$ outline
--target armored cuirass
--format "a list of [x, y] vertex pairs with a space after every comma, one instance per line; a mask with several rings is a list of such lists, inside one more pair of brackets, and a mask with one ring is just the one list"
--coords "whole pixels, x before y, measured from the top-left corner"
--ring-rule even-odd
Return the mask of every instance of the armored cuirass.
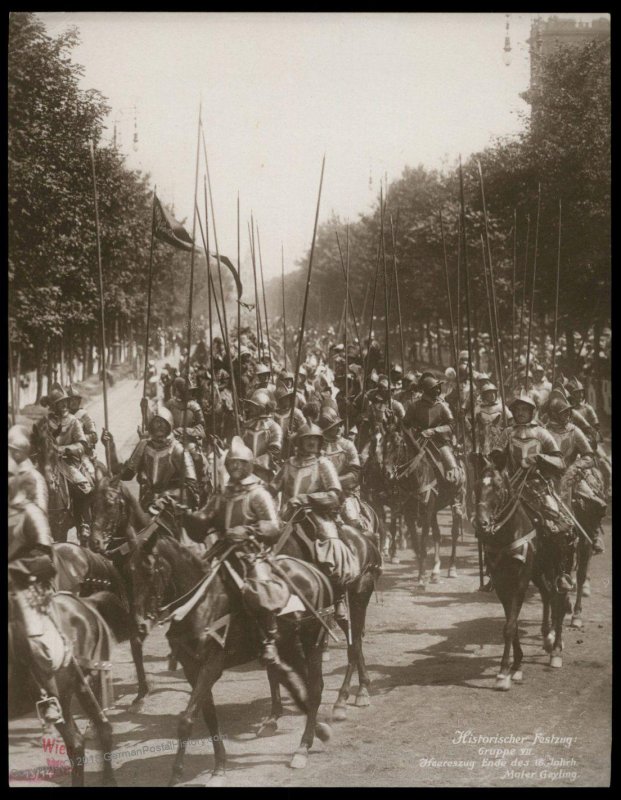
[[300, 494], [309, 494], [322, 489], [319, 463], [315, 458], [311, 461], [300, 465], [291, 463], [291, 460], [286, 464], [283, 491], [283, 501], [285, 502], [294, 497]]
[[250, 504], [252, 492], [245, 489], [231, 494], [227, 493], [224, 514], [225, 530], [229, 530], [234, 527], [248, 524], [250, 516]]
[[341, 475], [347, 465], [347, 455], [338, 442], [327, 442], [323, 454], [323, 455], [332, 462], [338, 474]]
[[243, 438], [245, 444], [252, 450], [255, 457], [259, 457], [267, 453], [270, 436], [267, 424], [267, 420], [260, 420], [259, 423], [253, 425], [245, 430]]
[[519, 465], [523, 460], [531, 456], [542, 453], [542, 446], [540, 441], [536, 436], [534, 427], [528, 426], [514, 426], [510, 434], [510, 453], [511, 459], [515, 465]]
[[155, 449], [148, 442], [144, 449], [140, 471], [152, 486], [166, 486], [176, 474], [176, 470], [172, 458], [173, 442], [167, 447], [160, 449]]
[[547, 428], [555, 441], [564, 459], [567, 464], [571, 463], [575, 448], [575, 438], [573, 429], [556, 429], [552, 427]]
[[[184, 423], [184, 404], [174, 400], [168, 403], [167, 407], [173, 417], [174, 427], [177, 428], [183, 427]], [[189, 428], [193, 427], [199, 424], [197, 419], [196, 414], [192, 408], [188, 407], [186, 415], [186, 427]]]

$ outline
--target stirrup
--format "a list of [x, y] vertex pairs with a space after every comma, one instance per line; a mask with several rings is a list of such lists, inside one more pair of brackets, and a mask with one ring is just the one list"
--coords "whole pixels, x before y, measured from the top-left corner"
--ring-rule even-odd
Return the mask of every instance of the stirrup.
[[57, 723], [64, 723], [64, 719], [60, 703], [57, 697], [48, 695], [42, 689], [42, 699], [36, 702], [35, 707], [38, 718], [44, 728]]
[[259, 659], [263, 665], [270, 665], [278, 662], [279, 659], [276, 644], [272, 641], [267, 642], [263, 642], [261, 646], [261, 651]]

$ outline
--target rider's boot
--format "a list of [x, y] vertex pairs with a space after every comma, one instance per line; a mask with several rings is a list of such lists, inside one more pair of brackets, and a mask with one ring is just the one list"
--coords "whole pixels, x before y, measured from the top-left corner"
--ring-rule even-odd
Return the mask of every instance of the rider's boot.
[[334, 605], [335, 611], [335, 620], [348, 621], [349, 619], [348, 607], [346, 601], [345, 590], [341, 590], [336, 596]]
[[604, 544], [603, 537], [600, 531], [597, 531], [593, 539], [593, 552], [595, 555], [600, 554], [604, 552]]
[[261, 651], [259, 656], [261, 663], [265, 666], [277, 663], [279, 660], [276, 642], [278, 631], [276, 616], [274, 612], [263, 609], [258, 613], [261, 636]]
[[41, 688], [41, 698], [36, 704], [36, 708], [37, 714], [44, 728], [44, 732], [48, 732], [55, 724], [64, 722], [64, 718], [59, 699], [59, 693], [55, 678], [50, 676], [43, 684]]

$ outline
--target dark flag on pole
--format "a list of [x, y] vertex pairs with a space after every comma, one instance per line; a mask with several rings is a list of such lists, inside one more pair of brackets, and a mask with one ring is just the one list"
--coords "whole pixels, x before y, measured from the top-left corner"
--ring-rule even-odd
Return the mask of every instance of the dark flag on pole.
[[[237, 291], [238, 299], [242, 297], [242, 284], [237, 270], [227, 256], [220, 254], [219, 259], [220, 264], [221, 264], [228, 268], [235, 282]], [[210, 252], [210, 257], [218, 264], [218, 255]]]
[[156, 196], [154, 202], [153, 225], [153, 233], [156, 238], [178, 249], [191, 252], [194, 246], [191, 236], [179, 222], [166, 209]]

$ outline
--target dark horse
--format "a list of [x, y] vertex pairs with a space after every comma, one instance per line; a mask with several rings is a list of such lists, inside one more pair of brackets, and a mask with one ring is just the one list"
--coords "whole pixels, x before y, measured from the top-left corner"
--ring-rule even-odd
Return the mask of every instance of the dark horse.
[[[115, 783], [110, 755], [113, 751], [112, 728], [95, 696], [101, 691], [96, 681], [102, 675], [101, 664], [111, 662], [112, 639], [109, 628], [93, 602], [80, 599], [68, 594], [62, 593], [53, 596], [51, 601], [53, 613], [59, 623], [62, 634], [73, 646], [73, 656], [67, 665], [60, 668], [54, 674], [64, 721], [55, 724], [65, 744], [71, 767], [72, 787], [84, 786], [84, 738], [77, 726], [71, 711], [72, 697], [77, 696], [81, 707], [96, 730], [104, 753], [103, 770], [103, 784], [112, 787]], [[41, 688], [17, 603], [9, 592], [8, 695], [10, 720], [31, 712], [36, 702], [41, 699]]]
[[[574, 556], [575, 536], [568, 522], [550, 497], [544, 511], [540, 497], [544, 479], [540, 477], [531, 477], [528, 472], [520, 472], [511, 480], [496, 465], [479, 454], [477, 458], [479, 478], [477, 489], [476, 518], [477, 528], [482, 539], [493, 584], [505, 610], [506, 622], [504, 629], [505, 648], [495, 688], [506, 691], [513, 682], [522, 682], [522, 652], [519, 640], [518, 619], [528, 586], [531, 580], [539, 590], [543, 604], [542, 634], [546, 651], [550, 653], [550, 666], [556, 668], [562, 667], [562, 631], [564, 617], [568, 607], [568, 594], [560, 582], [561, 574], [570, 572]], [[513, 646], [513, 663], [509, 660]], [[542, 526], [543, 517], [547, 523]]]
[[[356, 555], [360, 566], [360, 575], [347, 588], [347, 598], [350, 618], [351, 632], [345, 620], [337, 620], [347, 639], [348, 666], [332, 714], [334, 720], [346, 720], [347, 703], [350, 693], [350, 684], [355, 669], [358, 673], [359, 687], [356, 697], [356, 705], [363, 708], [370, 705], [369, 690], [371, 681], [365, 663], [362, 641], [364, 637], [367, 608], [381, 570], [381, 558], [378, 546], [379, 532], [377, 527], [366, 535], [347, 526], [341, 529], [340, 536]], [[316, 532], [307, 507], [301, 507], [294, 515], [271, 552], [286, 554], [302, 560], [316, 563], [314, 544]], [[272, 689], [272, 718], [267, 722], [275, 728], [277, 719], [282, 711], [278, 688], [271, 683]]]
[[[452, 513], [451, 540], [451, 552], [447, 577], [457, 577], [456, 560], [457, 543], [460, 531], [460, 501], [463, 497], [463, 486], [451, 484], [441, 477], [434, 463], [435, 457], [428, 451], [434, 447], [432, 440], [424, 439], [420, 442], [409, 432], [394, 426], [388, 431], [384, 448], [384, 474], [401, 496], [401, 508], [419, 564], [418, 584], [422, 589], [426, 582], [427, 537], [431, 529], [434, 543], [434, 563], [431, 574], [431, 582], [435, 584], [439, 580], [441, 536], [436, 514], [449, 505]], [[417, 523], [421, 526], [420, 538], [417, 533]]]
[[90, 541], [90, 549], [66, 543], [55, 545], [54, 551], [57, 558], [58, 588], [85, 596], [104, 589], [112, 592], [120, 602], [119, 614], [124, 618], [124, 640], [129, 639], [133, 659], [136, 669], [138, 684], [137, 694], [131, 705], [132, 710], [139, 710], [150, 689], [146, 676], [143, 653], [143, 638], [132, 611], [129, 589], [128, 556], [138, 531], [157, 524], [141, 507], [126, 485], [117, 478], [100, 474], [94, 489]]
[[[179, 742], [171, 777], [171, 786], [181, 779], [186, 748], [197, 712], [201, 710], [211, 735], [214, 749], [215, 763], [209, 785], [223, 785], [225, 779], [226, 755], [211, 689], [226, 669], [244, 664], [258, 657], [259, 646], [255, 622], [244, 606], [239, 586], [245, 563], [223, 541], [217, 546], [229, 555], [221, 560], [216, 557], [209, 563], [198, 558], [174, 538], [160, 529], [145, 537], [140, 536], [131, 558], [132, 595], [136, 613], [145, 636], [158, 615], [158, 607], [164, 600], [165, 587], [172, 583], [180, 594], [182, 602], [191, 597], [198, 584], [205, 581], [181, 619], [173, 618], [167, 636], [193, 689], [187, 708], [180, 716], [178, 732]], [[271, 674], [287, 688], [297, 706], [308, 717], [300, 745], [289, 764], [294, 768], [304, 768], [315, 736], [326, 742], [331, 734], [329, 726], [316, 720], [323, 690], [322, 647], [325, 631], [313, 615], [294, 612], [279, 616], [278, 662], [269, 668]], [[334, 604], [334, 593], [328, 580], [315, 566], [281, 555], [275, 562], [312, 607], [318, 612]]]

